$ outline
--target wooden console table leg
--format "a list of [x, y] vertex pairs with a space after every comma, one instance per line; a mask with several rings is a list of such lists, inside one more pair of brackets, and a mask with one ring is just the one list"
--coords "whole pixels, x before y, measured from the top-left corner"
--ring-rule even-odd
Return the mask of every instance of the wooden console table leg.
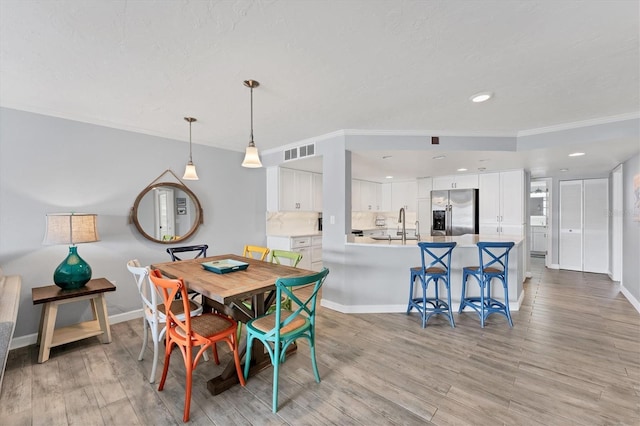
[[39, 333], [40, 339], [40, 346], [39, 350], [38, 363], [43, 363], [49, 359], [50, 352], [54, 331], [58, 308], [58, 304], [54, 302], [50, 302], [45, 304], [41, 320], [41, 328]]
[[106, 344], [112, 341], [109, 324], [105, 297], [103, 292], [99, 296], [91, 300], [92, 308], [96, 317], [100, 325], [100, 329], [104, 332], [99, 337], [102, 343]]

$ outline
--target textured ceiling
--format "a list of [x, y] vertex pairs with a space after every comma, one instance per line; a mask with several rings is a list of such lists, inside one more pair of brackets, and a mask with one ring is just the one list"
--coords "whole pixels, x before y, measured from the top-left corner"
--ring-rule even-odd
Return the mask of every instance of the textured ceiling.
[[[257, 146], [264, 150], [342, 129], [441, 131], [460, 134], [515, 135], [520, 131], [638, 112], [639, 108], [639, 3], [635, 1], [402, 1], [398, 0], [151, 1], [112, 1], [0, 0], [0, 105], [9, 107], [188, 141], [188, 126], [182, 117], [193, 116], [199, 120], [193, 126], [193, 142], [242, 151], [249, 140], [249, 90], [241, 83], [249, 77], [262, 84], [254, 92], [254, 133]], [[496, 97], [483, 104], [471, 104], [468, 97], [479, 91], [493, 91]]]

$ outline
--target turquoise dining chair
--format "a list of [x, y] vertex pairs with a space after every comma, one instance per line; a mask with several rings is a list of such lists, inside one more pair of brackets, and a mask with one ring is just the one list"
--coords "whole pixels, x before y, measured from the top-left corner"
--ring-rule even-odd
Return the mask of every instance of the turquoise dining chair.
[[[507, 318], [509, 326], [514, 327], [509, 308], [508, 283], [508, 271], [509, 253], [515, 242], [477, 242], [480, 266], [463, 267], [462, 290], [461, 300], [458, 312], [461, 313], [466, 306], [470, 307], [477, 313], [480, 318], [481, 327], [484, 328], [487, 317], [494, 313], [500, 313]], [[491, 295], [491, 286], [494, 279], [499, 280], [503, 286], [504, 294], [504, 303]], [[469, 277], [474, 277], [480, 288], [480, 296], [467, 297], [467, 281]]]
[[[410, 273], [410, 283], [409, 300], [406, 314], [410, 313], [412, 309], [416, 309], [421, 316], [422, 328], [425, 328], [428, 319], [434, 314], [442, 314], [448, 317], [451, 327], [455, 327], [451, 309], [450, 272], [451, 254], [457, 243], [453, 242], [421, 242], [417, 244], [421, 251], [422, 266], [411, 268]], [[414, 298], [414, 287], [416, 279], [419, 280], [422, 290], [422, 295]], [[440, 297], [439, 283], [443, 283], [446, 293], [446, 301]], [[433, 283], [433, 296], [429, 298], [427, 294], [430, 283]]]
[[[324, 268], [321, 272], [301, 277], [285, 278], [279, 278], [276, 282], [276, 311], [252, 320], [246, 324], [247, 334], [246, 356], [244, 368], [244, 378], [248, 378], [251, 361], [251, 352], [254, 339], [261, 341], [269, 354], [273, 367], [273, 386], [272, 409], [273, 413], [277, 413], [278, 403], [278, 380], [280, 364], [284, 363], [286, 351], [289, 345], [297, 339], [306, 338], [309, 343], [312, 366], [316, 382], [321, 382], [316, 362], [315, 343], [316, 300], [319, 291], [329, 273], [328, 269]], [[301, 299], [293, 291], [298, 287], [303, 286], [313, 284], [313, 289], [309, 295]], [[297, 309], [293, 311], [282, 309], [282, 295], [287, 296], [296, 303]]]

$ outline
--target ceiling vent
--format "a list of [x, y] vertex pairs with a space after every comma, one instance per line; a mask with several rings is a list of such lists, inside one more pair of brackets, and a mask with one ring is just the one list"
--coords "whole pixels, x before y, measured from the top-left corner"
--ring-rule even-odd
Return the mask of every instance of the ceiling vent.
[[305, 145], [298, 147], [292, 148], [284, 151], [284, 161], [289, 161], [311, 156], [315, 156], [315, 144], [308, 144], [310, 145]]

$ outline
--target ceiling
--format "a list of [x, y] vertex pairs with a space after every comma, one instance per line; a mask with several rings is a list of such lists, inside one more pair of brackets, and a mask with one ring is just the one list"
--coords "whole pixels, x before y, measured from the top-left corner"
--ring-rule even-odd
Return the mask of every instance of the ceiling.
[[[182, 118], [191, 115], [199, 120], [193, 124], [193, 142], [242, 152], [249, 141], [250, 93], [242, 81], [253, 78], [262, 84], [254, 90], [254, 137], [259, 150], [269, 149], [344, 129], [351, 129], [515, 136], [524, 131], [638, 113], [640, 109], [640, 4], [636, 1], [404, 1], [396, 0], [114, 1], [0, 0], [0, 106], [188, 141], [188, 125]], [[567, 161], [568, 148], [491, 154], [491, 166], [538, 168], [540, 177], [564, 167], [608, 170], [640, 150], [637, 138], [590, 146], [586, 156]], [[450, 153], [444, 160], [434, 161], [430, 152], [356, 152], [354, 161], [373, 165], [353, 168], [364, 179], [373, 171], [422, 176], [428, 162], [429, 174], [444, 174], [463, 166], [475, 172], [484, 156], [483, 152]], [[469, 101], [470, 95], [483, 91], [492, 91], [495, 97], [480, 105]]]

